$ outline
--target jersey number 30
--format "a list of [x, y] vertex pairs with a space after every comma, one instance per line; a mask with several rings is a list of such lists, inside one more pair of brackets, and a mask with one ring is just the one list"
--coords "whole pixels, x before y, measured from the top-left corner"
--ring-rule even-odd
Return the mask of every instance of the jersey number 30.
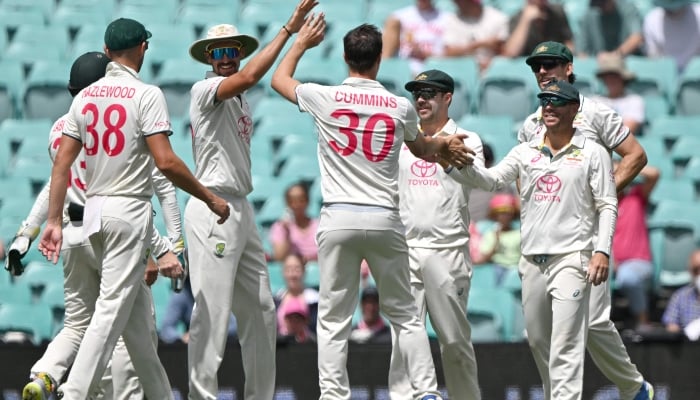
[[[383, 113], [378, 113], [372, 115], [368, 118], [362, 131], [362, 150], [366, 158], [371, 162], [380, 162], [386, 158], [392, 147], [394, 140], [396, 127], [393, 118], [387, 114]], [[329, 141], [329, 144], [334, 151], [343, 156], [348, 156], [354, 153], [357, 148], [358, 140], [355, 130], [360, 126], [360, 117], [353, 111], [349, 109], [340, 109], [335, 111], [330, 115], [337, 120], [345, 116], [348, 120], [348, 125], [339, 129], [340, 133], [348, 137], [348, 142], [345, 147], [341, 147], [337, 141], [333, 140]], [[373, 153], [372, 146], [372, 142], [375, 126], [380, 122], [385, 124], [386, 133], [381, 149], [377, 154]]]
[[[87, 103], [82, 110], [83, 115], [90, 113], [92, 114], [91, 122], [87, 125], [86, 130], [92, 139], [92, 146], [88, 146], [87, 140], [84, 146], [85, 152], [87, 156], [95, 156], [98, 152], [101, 144], [107, 156], [112, 157], [116, 156], [123, 151], [125, 144], [125, 136], [121, 129], [125, 125], [126, 119], [126, 110], [122, 105], [118, 104], [109, 105], [104, 112], [103, 117], [105, 129], [101, 136], [99, 132], [95, 129], [99, 121], [99, 110], [96, 104], [92, 103]], [[117, 113], [116, 121], [112, 122], [114, 113]]]

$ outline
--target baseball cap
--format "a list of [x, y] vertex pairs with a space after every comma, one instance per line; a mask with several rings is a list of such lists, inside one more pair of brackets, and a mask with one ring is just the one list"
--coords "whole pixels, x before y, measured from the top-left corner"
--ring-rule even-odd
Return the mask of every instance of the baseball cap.
[[554, 81], [548, 84], [537, 96], [539, 98], [554, 96], [566, 100], [580, 102], [579, 94], [578, 90], [571, 84], [563, 80], [558, 81]]
[[114, 51], [128, 49], [136, 46], [150, 38], [152, 36], [151, 32], [147, 31], [141, 23], [135, 20], [127, 18], [120, 18], [111, 22], [107, 27], [104, 37], [105, 46], [110, 50]]
[[531, 54], [526, 60], [527, 65], [531, 65], [533, 61], [543, 58], [558, 58], [568, 62], [573, 62], [573, 55], [570, 49], [565, 45], [559, 42], [551, 41], [546, 41], [537, 45]]
[[413, 81], [411, 81], [405, 84], [405, 90], [412, 91], [419, 87], [430, 86], [446, 92], [453, 93], [454, 91], [454, 81], [452, 77], [443, 71], [437, 70], [429, 70], [421, 73], [416, 76]]
[[93, 83], [101, 78], [105, 76], [106, 67], [110, 60], [103, 52], [87, 52], [76, 59], [72, 65], [69, 78], [68, 89], [72, 91], [79, 91]]
[[301, 315], [302, 317], [307, 318], [309, 317], [309, 309], [307, 304], [301, 299], [295, 297], [291, 297], [283, 304], [284, 308], [284, 316], [286, 317], [295, 314]]

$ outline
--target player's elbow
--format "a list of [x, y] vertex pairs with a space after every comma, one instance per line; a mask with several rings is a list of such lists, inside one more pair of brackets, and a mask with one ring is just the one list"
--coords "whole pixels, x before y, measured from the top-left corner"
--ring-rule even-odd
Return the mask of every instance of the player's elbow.
[[156, 157], [155, 160], [156, 167], [166, 176], [166, 178], [170, 176], [176, 172], [178, 164], [178, 160], [177, 156], [173, 153], [174, 154], [165, 155], [160, 157]]

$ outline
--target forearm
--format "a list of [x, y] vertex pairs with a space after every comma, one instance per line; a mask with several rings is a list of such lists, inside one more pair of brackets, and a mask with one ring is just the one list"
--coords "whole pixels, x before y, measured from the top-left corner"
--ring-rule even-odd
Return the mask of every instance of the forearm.
[[161, 216], [164, 220], [168, 237], [172, 240], [178, 240], [182, 235], [182, 226], [180, 210], [177, 201], [175, 186], [161, 174], [154, 171], [153, 178], [154, 189], [160, 203], [163, 215]]
[[170, 243], [161, 236], [158, 231], [154, 224], [152, 231], [151, 240], [150, 240], [152, 248], [152, 255], [157, 258], [169, 251], [171, 247]]
[[522, 18], [521, 18], [516, 27], [506, 41], [503, 46], [502, 55], [508, 57], [517, 57], [521, 54], [526, 41], [528, 32], [530, 28], [530, 22]]
[[273, 74], [271, 82], [272, 88], [285, 98], [297, 104], [295, 89], [299, 82], [293, 78], [296, 68], [301, 58], [305, 52], [305, 48], [301, 45], [295, 42], [283, 58]]
[[182, 160], [173, 154], [171, 156], [157, 164], [158, 169], [176, 186], [195, 197], [203, 201], [208, 204], [213, 200], [213, 194], [198, 181], [192, 174]]
[[595, 243], [594, 250], [605, 252], [607, 255], [611, 255], [613, 235], [615, 230], [616, 218], [617, 215], [615, 206], [609, 205], [599, 210], [598, 215], [598, 231], [597, 242]]
[[646, 155], [642, 150], [641, 154], [627, 156], [623, 156], [614, 173], [616, 188], [618, 192], [622, 191], [627, 186], [628, 186], [637, 175], [644, 167], [647, 163], [647, 159]]
[[625, 56], [635, 52], [643, 43], [643, 37], [641, 33], [636, 33], [629, 36], [616, 50], [621, 56]]
[[51, 181], [49, 180], [42, 189], [35, 201], [30, 212], [27, 217], [22, 223], [21, 227], [17, 234], [18, 235], [22, 235], [28, 237], [33, 240], [37, 235], [42, 224], [47, 220], [49, 204], [50, 185]]

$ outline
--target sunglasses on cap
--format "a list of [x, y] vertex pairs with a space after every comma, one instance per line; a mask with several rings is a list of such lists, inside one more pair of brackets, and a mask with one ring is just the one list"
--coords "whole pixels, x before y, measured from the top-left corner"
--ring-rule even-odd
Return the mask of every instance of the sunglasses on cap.
[[532, 72], [536, 73], [540, 71], [542, 67], [546, 70], [550, 70], [560, 65], [563, 65], [563, 63], [559, 61], [555, 60], [543, 60], [541, 61], [533, 61], [530, 65]]
[[550, 104], [554, 107], [560, 107], [568, 104], [572, 102], [571, 101], [554, 96], [547, 96], [545, 97], [541, 97], [539, 101], [541, 106], [544, 107]]
[[414, 99], [414, 100], [418, 100], [420, 98], [424, 98], [422, 99], [428, 100], [433, 98], [436, 97], [439, 92], [435, 89], [429, 88], [423, 88], [421, 89], [417, 89], [411, 92]]
[[236, 47], [224, 47], [220, 48], [215, 48], [208, 51], [212, 59], [217, 60], [221, 60], [226, 55], [230, 60], [237, 57], [241, 54], [240, 48]]

